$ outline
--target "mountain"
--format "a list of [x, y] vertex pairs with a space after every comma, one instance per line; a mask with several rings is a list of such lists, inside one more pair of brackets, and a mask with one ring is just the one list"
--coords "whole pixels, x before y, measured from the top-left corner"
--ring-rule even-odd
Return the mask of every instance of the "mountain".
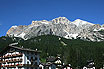
[[70, 21], [65, 17], [59, 17], [57, 18], [56, 18], [50, 21], [45, 20], [39, 21], [32, 21], [32, 24], [31, 24], [27, 26], [26, 25], [22, 26], [23, 25], [19, 26], [13, 26], [7, 31], [7, 35], [13, 37], [13, 36], [16, 37], [20, 37], [24, 39], [25, 40], [35, 37], [43, 35], [54, 35], [62, 37], [69, 39], [80, 39], [90, 41], [95, 41], [99, 42], [100, 41], [104, 41], [104, 35], [103, 31], [104, 29], [104, 25], [95, 24], [85, 21], [78, 19], [76, 19], [76, 20], [72, 22]]

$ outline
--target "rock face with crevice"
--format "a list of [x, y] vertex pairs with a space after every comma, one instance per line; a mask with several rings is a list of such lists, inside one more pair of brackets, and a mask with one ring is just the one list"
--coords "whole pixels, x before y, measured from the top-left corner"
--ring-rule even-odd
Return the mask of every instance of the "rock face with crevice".
[[47, 34], [51, 35], [54, 35], [62, 37], [69, 39], [81, 39], [89, 41], [102, 41], [104, 40], [104, 36], [101, 32], [102, 30], [102, 33], [104, 29], [104, 25], [95, 24], [85, 21], [78, 19], [76, 19], [76, 20], [72, 22], [70, 21], [65, 17], [60, 17], [56, 18], [50, 21], [45, 20], [39, 21], [32, 21], [32, 24], [31, 24], [27, 26], [21, 26], [23, 25], [19, 26], [13, 26], [8, 30], [7, 35], [13, 37], [13, 36], [16, 37], [20, 37], [26, 40], [31, 38], [43, 35], [49, 35]]

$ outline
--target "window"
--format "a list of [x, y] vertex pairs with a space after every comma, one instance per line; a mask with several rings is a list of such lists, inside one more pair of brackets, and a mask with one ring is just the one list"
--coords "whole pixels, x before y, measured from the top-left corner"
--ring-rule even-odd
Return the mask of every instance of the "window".
[[29, 59], [29, 56], [27, 56], [27, 59]]
[[37, 55], [37, 53], [34, 54]]
[[39, 69], [37, 67], [34, 69]]
[[35, 57], [35, 60], [37, 60], [37, 57]]
[[28, 60], [27, 63], [28, 64], [29, 64]]
[[37, 62], [35, 62], [35, 65], [37, 65]]
[[33, 65], [33, 62], [31, 62], [31, 65]]
[[31, 57], [31, 61], [33, 61], [33, 57]]
[[22, 51], [19, 52], [22, 53]]
[[30, 53], [33, 55], [33, 52]]

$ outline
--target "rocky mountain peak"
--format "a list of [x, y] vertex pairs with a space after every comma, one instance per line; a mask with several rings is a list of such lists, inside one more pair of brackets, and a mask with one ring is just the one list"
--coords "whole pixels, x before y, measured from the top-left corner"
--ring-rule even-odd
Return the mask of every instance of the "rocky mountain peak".
[[77, 26], [86, 25], [84, 24], [95, 25], [91, 23], [80, 19], [76, 19], [76, 20], [72, 22]]
[[69, 23], [70, 21], [65, 17], [59, 17], [52, 20], [53, 23], [64, 23], [62, 24], [66, 23]]
[[42, 20], [40, 21], [32, 21], [32, 24], [30, 25], [35, 25], [44, 24], [48, 24], [50, 22], [46, 20]]
[[104, 39], [104, 35], [99, 32], [100, 30], [104, 30], [104, 26], [102, 24], [102, 26], [98, 24], [94, 24], [80, 19], [76, 19], [76, 20], [72, 22], [70, 21], [65, 17], [60, 17], [56, 18], [50, 21], [45, 20], [37, 21], [32, 21], [32, 24], [31, 24], [27, 26], [21, 26], [23, 25], [19, 26], [13, 26], [8, 30], [7, 35], [11, 36], [20, 37], [26, 40], [27, 39], [28, 39], [39, 36], [43, 35], [47, 35], [51, 34], [49, 35], [54, 35], [62, 37], [69, 39], [76, 39], [78, 38], [89, 41], [103, 41]]

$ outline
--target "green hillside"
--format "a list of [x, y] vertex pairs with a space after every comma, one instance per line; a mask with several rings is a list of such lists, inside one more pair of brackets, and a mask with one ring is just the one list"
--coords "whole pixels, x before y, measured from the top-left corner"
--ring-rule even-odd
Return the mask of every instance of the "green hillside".
[[40, 55], [42, 63], [43, 62], [45, 62], [45, 58], [48, 56], [54, 56], [61, 55], [61, 57], [64, 63], [69, 63], [71, 64], [73, 68], [78, 67], [84, 67], [82, 66], [86, 65], [86, 61], [92, 59], [93, 59], [97, 68], [101, 67], [104, 63], [104, 42], [93, 42], [85, 41], [77, 39], [76, 40], [72, 39], [73, 40], [65, 39], [57, 36], [47, 35], [43, 35], [45, 36], [41, 36], [37, 37], [27, 40], [24, 41], [23, 39], [12, 37], [13, 38], [7, 37], [0, 37], [0, 49], [2, 49], [6, 46], [8, 46], [8, 44], [16, 42], [18, 42], [20, 47], [23, 46], [26, 48], [36, 49], [37, 47], [37, 49], [42, 51], [41, 55]]

